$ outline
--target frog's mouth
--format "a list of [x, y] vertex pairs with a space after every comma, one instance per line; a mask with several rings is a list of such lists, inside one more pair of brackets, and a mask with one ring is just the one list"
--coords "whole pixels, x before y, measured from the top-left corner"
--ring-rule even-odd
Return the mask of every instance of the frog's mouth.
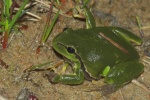
[[90, 81], [94, 80], [98, 80], [90, 76], [90, 74], [86, 71], [85, 66], [82, 60], [79, 55], [75, 54], [77, 59], [79, 59], [81, 66], [82, 71], [84, 72], [84, 76], [86, 80]]

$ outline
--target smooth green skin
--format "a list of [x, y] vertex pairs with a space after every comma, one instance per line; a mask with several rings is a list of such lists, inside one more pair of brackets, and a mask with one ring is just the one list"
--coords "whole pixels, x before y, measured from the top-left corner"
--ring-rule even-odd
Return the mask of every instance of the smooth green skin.
[[[88, 29], [80, 29], [76, 30], [68, 29], [65, 31], [57, 35], [53, 40], [52, 44], [54, 49], [59, 53], [70, 60], [70, 61], [74, 63], [73, 70], [74, 73], [70, 75], [57, 75], [51, 80], [56, 83], [60, 82], [64, 84], [81, 84], [84, 80], [85, 76], [85, 72], [89, 76], [94, 79], [99, 79], [102, 75], [104, 78], [106, 83], [111, 84], [117, 89], [129, 82], [133, 79], [139, 76], [143, 71], [143, 66], [139, 61], [139, 54], [131, 44], [130, 42], [133, 42], [139, 45], [142, 43], [142, 40], [138, 37], [132, 33], [124, 29], [117, 27], [92, 27]], [[76, 53], [69, 53], [67, 50], [68, 46], [74, 49]], [[116, 47], [114, 43], [118, 45]], [[125, 50], [123, 50], [119, 48], [123, 48]], [[104, 36], [101, 35], [103, 34]]]

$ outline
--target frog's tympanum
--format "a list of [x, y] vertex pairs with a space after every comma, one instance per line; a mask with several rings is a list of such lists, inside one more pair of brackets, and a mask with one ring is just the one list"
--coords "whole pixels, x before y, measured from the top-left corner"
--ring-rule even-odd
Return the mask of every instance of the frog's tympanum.
[[[63, 32], [59, 34], [54, 38], [52, 43], [54, 50], [55, 50], [73, 63], [73, 73], [68, 75], [69, 74], [62, 75], [56, 74], [53, 78], [52, 76], [51, 81], [55, 83], [72, 84], [79, 84], [83, 83], [84, 79], [93, 80], [93, 79], [98, 80], [96, 79], [104, 78], [104, 79], [106, 83], [111, 85], [116, 89], [117, 89], [123, 86], [128, 83], [135, 78], [137, 78], [143, 71], [143, 66], [144, 65], [139, 62], [139, 58], [140, 58], [138, 53], [131, 43], [132, 42], [138, 45], [139, 45], [143, 42], [142, 41], [139, 37], [128, 31], [122, 28], [116, 27], [111, 27], [107, 26], [101, 27], [95, 27], [95, 25], [92, 20], [88, 18], [90, 27], [87, 29], [79, 29], [75, 30], [71, 29], [68, 29]], [[86, 9], [86, 13], [88, 12], [91, 16], [90, 12]]]

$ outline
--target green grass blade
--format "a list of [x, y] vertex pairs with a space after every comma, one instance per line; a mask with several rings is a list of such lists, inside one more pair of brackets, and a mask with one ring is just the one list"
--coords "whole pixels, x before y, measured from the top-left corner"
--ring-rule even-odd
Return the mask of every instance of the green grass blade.
[[1, 17], [0, 15], [1, 19], [0, 25], [2, 26], [0, 26], [1, 30], [0, 32], [3, 32], [4, 30], [5, 23], [4, 18], [4, 5], [2, 5], [1, 12]]
[[11, 6], [12, 2], [12, 0], [3, 0], [3, 1], [5, 8], [5, 15], [9, 20], [10, 16], [10, 11], [9, 10]]
[[59, 6], [61, 4], [59, 0], [56, 0], [56, 2]]
[[0, 22], [0, 25], [3, 26], [6, 24], [4, 22]]
[[30, 70], [31, 71], [38, 69], [41, 67], [49, 64], [53, 62], [50, 61], [45, 63], [37, 65], [31, 67]]
[[4, 22], [4, 5], [2, 5], [1, 12], [1, 22], [5, 23]]
[[11, 22], [10, 21], [9, 29], [11, 29], [14, 24], [17, 20], [22, 12], [22, 11], [27, 3], [28, 3], [29, 0], [25, 0], [16, 14], [13, 18]]
[[0, 30], [0, 33], [4, 32], [4, 30]]
[[44, 35], [42, 37], [42, 42], [45, 42], [50, 34], [55, 23], [59, 16], [59, 11], [58, 11], [55, 16], [50, 26], [47, 30], [45, 34], [44, 32]]
[[5, 30], [8, 30], [9, 24], [9, 20], [7, 18], [5, 21]]
[[86, 5], [91, 1], [89, 0], [85, 0], [83, 4], [82, 9], [86, 7]]
[[29, 11], [29, 9], [25, 9], [27, 10], [23, 10], [18, 18], [18, 19], [24, 15], [25, 13]]
[[141, 37], [144, 37], [144, 34], [141, 27], [142, 27], [140, 20], [138, 16], [136, 16], [136, 18], [138, 25]]

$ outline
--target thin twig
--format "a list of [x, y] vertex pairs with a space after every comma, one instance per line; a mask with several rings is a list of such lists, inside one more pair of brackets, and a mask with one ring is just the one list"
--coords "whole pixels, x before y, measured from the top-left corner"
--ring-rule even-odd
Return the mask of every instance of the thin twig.
[[[34, 0], [37, 2], [42, 4], [46, 7], [49, 8], [50, 6], [48, 5], [52, 3], [51, 2], [48, 4], [38, 0]], [[60, 10], [59, 14], [66, 17], [71, 17], [73, 16], [68, 15], [62, 12], [64, 11]], [[53, 7], [53, 11], [51, 12], [57, 13], [58, 11], [59, 10], [55, 7]]]
[[37, 2], [32, 2], [34, 3], [29, 3], [23, 8], [25, 9], [37, 4]]
[[142, 29], [141, 28], [142, 26], [140, 20], [138, 16], [136, 16], [136, 18], [138, 25], [141, 37], [144, 37], [144, 34]]
[[136, 80], [134, 80], [136, 79], [132, 80], [132, 83], [140, 87], [148, 92], [150, 92], [150, 89]]
[[[41, 17], [38, 16], [30, 12], [27, 12], [25, 13], [36, 18], [41, 20]], [[18, 8], [13, 9], [18, 11], [20, 9]]]
[[119, 89], [119, 92], [121, 96], [121, 100], [125, 100], [122, 93], [121, 89]]
[[[142, 26], [141, 29], [145, 30], [146, 29], [150, 29], [150, 25], [148, 26]], [[135, 28], [132, 30], [139, 30], [139, 28]]]
[[9, 100], [4, 97], [0, 95], [0, 100]]

